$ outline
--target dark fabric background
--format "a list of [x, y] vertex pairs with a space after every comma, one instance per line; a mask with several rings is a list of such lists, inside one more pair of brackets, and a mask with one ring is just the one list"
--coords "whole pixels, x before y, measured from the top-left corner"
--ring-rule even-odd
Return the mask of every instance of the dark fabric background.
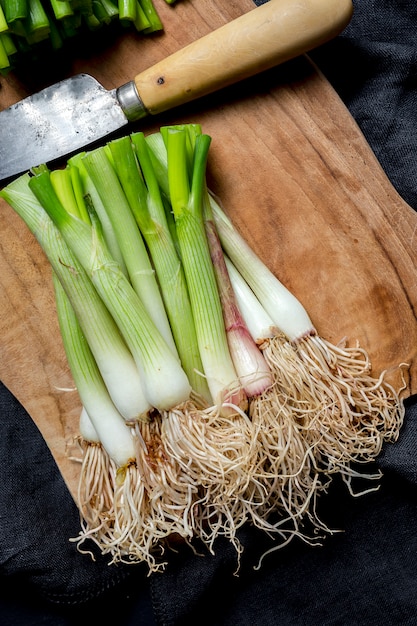
[[[111, 621], [116, 626], [144, 625], [183, 626], [196, 623], [217, 626], [344, 626], [415, 625], [417, 621], [416, 571], [417, 543], [417, 406], [415, 398], [408, 400], [405, 424], [399, 442], [386, 448], [377, 462], [385, 474], [379, 491], [354, 499], [337, 480], [320, 505], [321, 516], [331, 528], [342, 530], [328, 538], [320, 549], [298, 541], [266, 558], [259, 572], [252, 567], [269, 544], [267, 538], [248, 527], [240, 536], [245, 548], [240, 577], [234, 576], [235, 554], [228, 544], [218, 543], [216, 556], [200, 558], [187, 549], [173, 555], [170, 567], [164, 575], [148, 578], [141, 567], [110, 567], [98, 554], [95, 562], [77, 552], [67, 538], [77, 534], [79, 526], [78, 512], [38, 430], [7, 389], [0, 385], [0, 623], [4, 626], [67, 626], [85, 621], [86, 612], [91, 610], [95, 623], [110, 624], [110, 612], [117, 614]], [[354, 0], [355, 14], [345, 33], [311, 54], [352, 113], [396, 189], [413, 208], [417, 209], [416, 169], [417, 141], [417, 6], [414, 0]]]

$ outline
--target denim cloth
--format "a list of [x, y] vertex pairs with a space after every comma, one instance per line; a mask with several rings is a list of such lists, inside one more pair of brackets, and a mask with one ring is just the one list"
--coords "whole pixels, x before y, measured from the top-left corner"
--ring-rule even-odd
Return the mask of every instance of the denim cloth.
[[[148, 577], [141, 566], [110, 566], [99, 554], [94, 561], [78, 553], [68, 538], [79, 533], [79, 514], [47, 447], [33, 422], [5, 387], [0, 385], [0, 623], [4, 626], [67, 626], [80, 622], [88, 609], [93, 612], [95, 623], [109, 623], [110, 611], [118, 616], [110, 621], [117, 626], [142, 625], [184, 626], [198, 623], [216, 626], [346, 626], [413, 625], [417, 623], [416, 571], [417, 539], [417, 398], [407, 401], [405, 424], [398, 442], [385, 448], [375, 465], [385, 473], [378, 491], [353, 499], [342, 482], [336, 479], [319, 505], [321, 518], [335, 531], [319, 548], [297, 541], [265, 558], [261, 570], [253, 569], [259, 557], [271, 544], [268, 538], [251, 527], [244, 527], [239, 536], [245, 547], [239, 576], [235, 576], [236, 554], [227, 542], [218, 541], [215, 556], [199, 557], [186, 547], [170, 555], [170, 566], [164, 574]], [[417, 6], [414, 0], [356, 0], [353, 21], [340, 36], [310, 54], [346, 104], [396, 189], [413, 208], [417, 209], [416, 161], [417, 149], [417, 33]]]

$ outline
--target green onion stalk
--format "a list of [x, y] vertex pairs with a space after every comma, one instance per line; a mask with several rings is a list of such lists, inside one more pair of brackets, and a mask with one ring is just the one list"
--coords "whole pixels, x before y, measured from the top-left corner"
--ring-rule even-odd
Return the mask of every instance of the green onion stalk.
[[157, 181], [149, 157], [143, 133], [136, 133], [130, 137], [125, 137], [111, 141], [108, 145], [116, 172], [138, 226], [145, 242], [161, 293], [173, 337], [180, 360], [198, 400], [204, 405], [210, 405], [212, 401], [206, 380], [202, 374], [203, 368], [199, 351], [187, 286], [182, 266], [169, 230], [164, 206]]
[[7, 43], [4, 37], [4, 33], [0, 33], [0, 72], [5, 73], [10, 67], [10, 63], [9, 56], [7, 52]]
[[128, 272], [129, 280], [151, 318], [173, 353], [178, 356], [170, 325], [156, 278], [144, 241], [131, 210], [127, 199], [114, 168], [107, 156], [106, 148], [102, 147], [85, 154], [82, 160], [87, 172], [96, 188], [103, 204], [112, 228], [114, 232]]
[[[78, 490], [78, 504], [82, 519], [82, 528], [76, 540], [79, 547], [90, 537], [100, 546], [106, 545], [116, 547], [112, 552], [114, 562], [122, 559], [121, 554], [132, 553], [132, 546], [126, 541], [120, 541], [120, 529], [125, 531], [121, 536], [130, 537], [125, 528], [132, 534], [132, 528], [137, 527], [144, 515], [143, 506], [146, 502], [144, 495], [144, 488], [136, 461], [136, 448], [132, 432], [112, 402], [88, 344], [82, 332], [72, 305], [58, 277], [53, 271], [53, 280], [59, 325], [68, 361], [83, 408], [80, 417], [80, 444], [83, 454]], [[150, 560], [144, 552], [141, 558]]]
[[[398, 437], [404, 419], [404, 405], [399, 393], [388, 383], [384, 372], [378, 377], [373, 377], [370, 359], [366, 351], [358, 345], [351, 347], [347, 346], [345, 341], [335, 345], [320, 336], [303, 305], [278, 279], [266, 266], [242, 237], [215, 198], [211, 196], [211, 202], [214, 216], [223, 248], [273, 321], [274, 327], [279, 330], [271, 337], [266, 337], [262, 346], [263, 354], [278, 378], [283, 397], [290, 405], [295, 418], [302, 428], [306, 440], [313, 451], [321, 472], [326, 475], [341, 474], [350, 490], [352, 478], [358, 476], [357, 464], [369, 463], [378, 456], [384, 442], [394, 442]], [[379, 478], [379, 473], [365, 475], [370, 478]]]

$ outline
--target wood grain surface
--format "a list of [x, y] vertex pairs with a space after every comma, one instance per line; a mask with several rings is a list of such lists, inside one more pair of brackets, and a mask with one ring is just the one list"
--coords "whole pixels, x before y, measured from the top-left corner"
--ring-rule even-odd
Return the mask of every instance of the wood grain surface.
[[[416, 249], [417, 215], [397, 194], [343, 103], [306, 56], [244, 82], [129, 129], [152, 132], [164, 123], [201, 122], [204, 131], [212, 136], [209, 161], [209, 184], [246, 238], [276, 275], [304, 304], [321, 335], [335, 343], [346, 336], [351, 344], [357, 341], [369, 351], [375, 375], [386, 369], [392, 382], [399, 388], [398, 364], [407, 363], [405, 398], [417, 392], [417, 292]], [[80, 406], [64, 353], [57, 324], [50, 269], [36, 241], [6, 203], [0, 202], [0, 378], [27, 410], [45, 439], [73, 496], [76, 492], [79, 465], [70, 460], [71, 442], [77, 431]], [[164, 32], [148, 39], [129, 32], [67, 61], [49, 75], [36, 78], [29, 71], [0, 78], [0, 109], [56, 80], [84, 71], [94, 75], [108, 90], [130, 80], [134, 74], [222, 24], [253, 8], [252, 0], [182, 0], [172, 7], [161, 0], [154, 0], [165, 27]]]

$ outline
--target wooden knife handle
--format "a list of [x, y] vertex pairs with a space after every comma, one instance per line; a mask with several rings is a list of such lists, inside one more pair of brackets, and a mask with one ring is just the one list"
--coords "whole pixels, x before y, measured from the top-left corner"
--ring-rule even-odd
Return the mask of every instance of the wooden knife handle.
[[190, 44], [137, 75], [134, 79], [140, 98], [148, 113], [154, 115], [185, 103], [268, 69], [306, 52], [324, 43], [339, 34], [350, 21], [353, 11], [352, 0], [271, 0], [243, 15]]

